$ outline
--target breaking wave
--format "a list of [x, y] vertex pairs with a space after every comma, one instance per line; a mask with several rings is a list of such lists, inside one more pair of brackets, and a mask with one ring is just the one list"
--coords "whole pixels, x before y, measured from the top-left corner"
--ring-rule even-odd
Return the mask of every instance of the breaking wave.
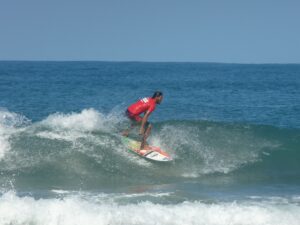
[[0, 110], [0, 167], [2, 188], [34, 187], [41, 188], [57, 187], [62, 188], [83, 188], [108, 187], [112, 185], [126, 185], [133, 184], [175, 182], [178, 180], [191, 179], [209, 180], [213, 182], [214, 177], [229, 177], [234, 181], [246, 181], [242, 179], [246, 176], [248, 181], [288, 179], [292, 182], [299, 182], [300, 178], [299, 151], [300, 143], [300, 131], [296, 129], [286, 129], [269, 126], [224, 123], [208, 121], [172, 121], [156, 122], [149, 142], [154, 145], [159, 145], [171, 154], [175, 159], [173, 163], [167, 165], [148, 162], [127, 151], [121, 140], [120, 131], [128, 125], [128, 121], [119, 113], [114, 111], [108, 114], [104, 114], [94, 109], [85, 109], [80, 112], [65, 114], [60, 113], [52, 114], [43, 120], [32, 123], [30, 120], [21, 115], [5, 110]]

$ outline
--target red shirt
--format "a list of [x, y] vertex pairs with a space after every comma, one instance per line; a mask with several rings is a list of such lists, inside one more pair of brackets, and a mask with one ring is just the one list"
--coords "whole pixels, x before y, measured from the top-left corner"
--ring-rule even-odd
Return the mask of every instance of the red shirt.
[[153, 99], [150, 97], [146, 97], [142, 99], [133, 104], [128, 107], [128, 111], [134, 115], [138, 115], [142, 113], [148, 112], [150, 113], [154, 111], [156, 106], [156, 104], [155, 99]]

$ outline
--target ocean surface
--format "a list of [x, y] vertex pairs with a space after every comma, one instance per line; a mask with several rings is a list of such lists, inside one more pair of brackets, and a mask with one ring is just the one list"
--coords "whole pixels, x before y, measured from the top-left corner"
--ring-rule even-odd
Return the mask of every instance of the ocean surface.
[[[177, 63], [105, 62], [39, 62], [1, 61], [0, 66], [0, 224], [11, 225], [19, 224], [72, 225], [78, 224], [117, 225], [145, 224], [154, 225], [163, 224], [178, 225], [300, 225], [300, 65], [258, 64]], [[164, 92], [164, 100], [150, 117], [154, 129], [148, 142], [161, 147], [171, 154], [174, 159], [173, 163], [153, 163], [127, 151], [121, 140], [120, 132], [128, 127], [129, 122], [123, 115], [128, 105], [143, 97], [151, 96], [156, 89]]]

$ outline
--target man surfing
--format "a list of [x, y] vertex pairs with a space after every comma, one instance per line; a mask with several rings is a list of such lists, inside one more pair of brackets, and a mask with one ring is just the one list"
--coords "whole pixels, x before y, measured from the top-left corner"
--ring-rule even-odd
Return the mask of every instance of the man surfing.
[[[128, 136], [130, 129], [137, 125], [141, 125], [140, 126], [139, 134], [142, 136], [142, 140], [141, 144], [140, 149], [144, 149], [145, 145], [147, 139], [150, 134], [152, 126], [148, 121], [148, 119], [151, 113], [155, 110], [156, 106], [156, 104], [160, 104], [162, 102], [163, 98], [163, 93], [159, 91], [156, 91], [153, 95], [152, 97], [147, 97], [143, 98], [129, 106], [126, 111], [126, 115], [131, 121], [131, 126], [129, 130], [125, 130], [123, 133], [124, 136]], [[139, 116], [144, 113], [143, 117]]]

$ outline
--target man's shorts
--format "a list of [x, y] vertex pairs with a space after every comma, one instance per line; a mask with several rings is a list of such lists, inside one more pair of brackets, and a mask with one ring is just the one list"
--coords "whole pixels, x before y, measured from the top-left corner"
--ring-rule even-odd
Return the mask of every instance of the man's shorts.
[[141, 122], [142, 121], [142, 117], [138, 115], [133, 114], [129, 111], [127, 110], [126, 112], [126, 116], [131, 120], [137, 122]]
[[[136, 125], [141, 123], [143, 118], [139, 115], [132, 114], [130, 111], [126, 110], [126, 113], [125, 113], [128, 118], [133, 122], [133, 125]], [[147, 127], [151, 124], [147, 121], [145, 125], [145, 127]]]

